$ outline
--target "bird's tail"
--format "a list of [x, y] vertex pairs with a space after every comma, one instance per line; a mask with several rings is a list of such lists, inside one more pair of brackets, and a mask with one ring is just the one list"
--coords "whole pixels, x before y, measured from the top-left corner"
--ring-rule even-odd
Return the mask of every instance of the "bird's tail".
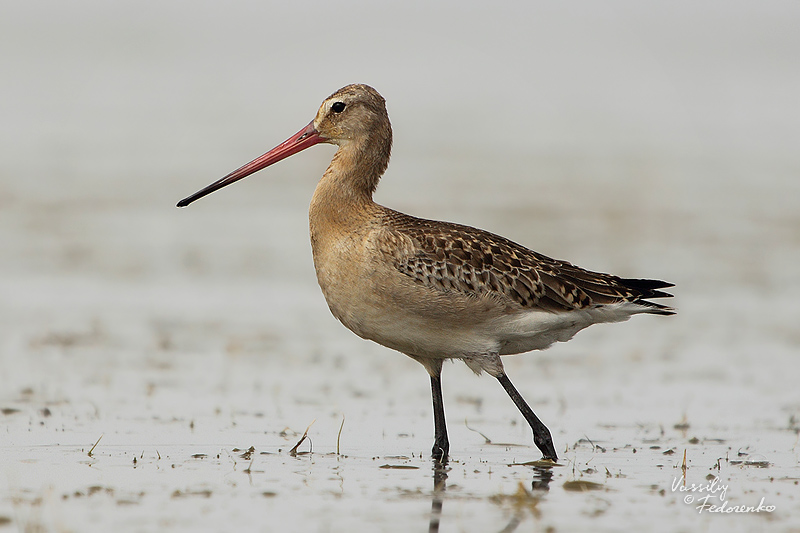
[[674, 284], [660, 280], [628, 278], [624, 278], [619, 280], [622, 285], [634, 292], [634, 296], [629, 300], [646, 308], [644, 312], [652, 314], [665, 315], [672, 315], [677, 312], [674, 308], [658, 303], [647, 301], [653, 298], [662, 298], [673, 297], [672, 294], [659, 290], [665, 288], [673, 287]]

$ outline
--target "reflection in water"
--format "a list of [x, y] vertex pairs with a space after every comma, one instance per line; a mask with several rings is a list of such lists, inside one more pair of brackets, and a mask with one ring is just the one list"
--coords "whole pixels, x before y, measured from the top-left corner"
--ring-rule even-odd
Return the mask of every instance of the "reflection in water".
[[552, 467], [533, 466], [534, 474], [531, 486], [533, 491], [549, 491], [549, 484], [553, 477]]
[[429, 525], [429, 533], [438, 533], [443, 504], [443, 498], [446, 488], [447, 472], [449, 469], [446, 461], [442, 462], [434, 461], [433, 474], [434, 485], [433, 490], [431, 508], [431, 515]]
[[517, 493], [510, 497], [514, 513], [510, 521], [499, 533], [510, 533], [516, 530], [528, 514], [536, 518], [540, 518], [540, 513], [538, 505], [544, 495], [549, 489], [549, 485], [553, 477], [552, 466], [538, 466], [533, 466], [533, 479], [531, 483], [532, 492], [527, 491], [521, 481]]
[[[539, 500], [544, 493], [549, 491], [549, 485], [553, 478], [553, 471], [552, 466], [533, 466], [533, 478], [531, 484], [532, 491], [528, 493], [520, 483], [520, 494], [513, 496], [515, 511], [509, 523], [502, 529], [500, 533], [509, 533], [515, 530], [525, 517], [525, 510], [529, 508], [538, 518], [538, 510], [537, 505]], [[446, 488], [447, 473], [449, 469], [446, 462], [434, 461], [432, 470], [434, 484], [432, 496], [431, 511], [429, 526], [429, 533], [438, 533], [443, 507], [443, 501]]]

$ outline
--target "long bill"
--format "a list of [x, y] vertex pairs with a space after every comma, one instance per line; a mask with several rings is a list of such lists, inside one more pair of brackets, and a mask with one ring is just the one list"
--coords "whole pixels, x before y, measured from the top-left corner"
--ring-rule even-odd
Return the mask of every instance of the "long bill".
[[314, 127], [313, 121], [303, 129], [276, 147], [190, 196], [178, 202], [177, 207], [184, 207], [197, 200], [211, 193], [290, 156], [325, 140]]

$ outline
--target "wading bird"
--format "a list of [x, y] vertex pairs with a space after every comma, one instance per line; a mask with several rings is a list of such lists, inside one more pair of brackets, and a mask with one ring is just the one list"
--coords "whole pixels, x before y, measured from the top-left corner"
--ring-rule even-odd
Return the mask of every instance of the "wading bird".
[[673, 284], [650, 279], [629, 279], [590, 271], [539, 254], [498, 235], [464, 225], [416, 218], [376, 204], [372, 196], [389, 162], [393, 136], [383, 97], [370, 86], [355, 84], [341, 88], [323, 102], [312, 122], [280, 145], [176, 204], [182, 208], [202, 197], [317, 143], [330, 143], [339, 147], [316, 188], [309, 209], [310, 235], [317, 278], [332, 314], [356, 335], [398, 351], [421, 363], [430, 375], [435, 433], [432, 457], [445, 463], [449, 449], [441, 387], [442, 363], [448, 359], [460, 359], [476, 373], [486, 372], [498, 380], [532, 428], [534, 441], [546, 460], [558, 460], [550, 433], [507, 377], [500, 356], [547, 348], [556, 341], [566, 341], [593, 323], [624, 321], [638, 312], [670, 316], [675, 310], [648, 299], [672, 296], [660, 290]]

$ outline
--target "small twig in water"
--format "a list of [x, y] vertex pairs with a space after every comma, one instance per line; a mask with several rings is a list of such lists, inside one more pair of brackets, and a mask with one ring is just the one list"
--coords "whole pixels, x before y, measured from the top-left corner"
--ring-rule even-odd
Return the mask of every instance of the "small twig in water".
[[250, 462], [248, 466], [243, 472], [249, 475], [252, 471], [251, 469], [255, 459], [255, 457], [252, 457]]
[[296, 456], [298, 447], [304, 442], [307, 437], [308, 432], [310, 428], [314, 423], [316, 420], [315, 418], [308, 426], [300, 439], [295, 445], [288, 453], [292, 456]]
[[681, 469], [682, 469], [683, 476], [684, 480], [684, 484], [685, 484], [685, 480], [687, 468], [687, 463], [686, 456], [687, 458], [687, 453], [686, 449], [684, 449], [683, 460]]
[[344, 423], [345, 423], [345, 417], [343, 413], [343, 417], [337, 437], [336, 452], [337, 455], [340, 455], [340, 441]]
[[91, 458], [96, 447], [99, 443], [103, 436], [103, 434], [100, 435], [102, 436], [100, 436], [92, 447], [87, 454]]
[[467, 422], [467, 420], [465, 417], [465, 427], [469, 430], [477, 433], [482, 436], [485, 440], [485, 444], [492, 444], [492, 442], [486, 435], [479, 431], [475, 429], [470, 427]]

